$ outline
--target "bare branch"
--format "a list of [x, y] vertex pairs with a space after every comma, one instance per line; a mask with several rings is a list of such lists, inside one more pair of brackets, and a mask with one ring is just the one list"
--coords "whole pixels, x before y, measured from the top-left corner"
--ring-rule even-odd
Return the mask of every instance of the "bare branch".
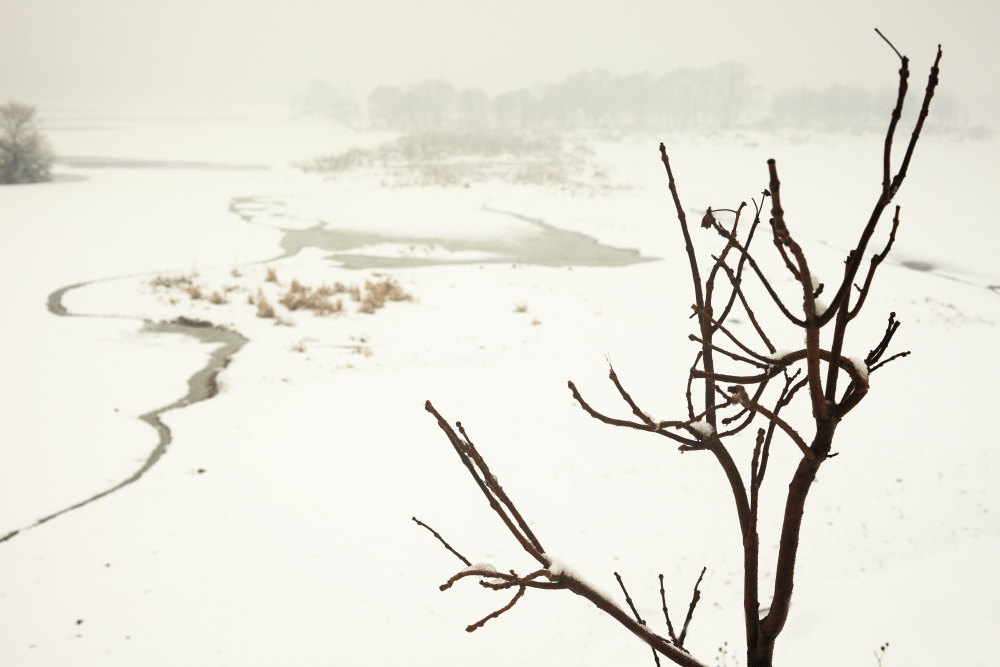
[[890, 159], [894, 133], [901, 116], [902, 109], [908, 86], [909, 71], [908, 66], [908, 58], [902, 55], [891, 42], [879, 29], [875, 28], [880, 37], [889, 45], [899, 58], [901, 62], [897, 100], [890, 117], [890, 121], [886, 134], [883, 153], [883, 198], [887, 203], [891, 197], [890, 190], [891, 186], [891, 159]]
[[508, 604], [507, 604], [476, 622], [466, 627], [466, 631], [471, 633], [480, 628], [491, 619], [497, 618], [504, 613], [512, 608], [523, 596], [526, 590], [525, 586], [518, 586], [518, 590]]
[[677, 644], [682, 647], [685, 639], [696, 607], [701, 595], [699, 587], [707, 568], [704, 566], [696, 582], [693, 590], [692, 597], [687, 613]]
[[412, 521], [426, 529], [450, 552], [462, 561], [467, 566], [472, 566], [471, 562], [465, 557], [451, 546], [439, 533], [429, 526], [415, 517], [411, 517]]
[[[732, 271], [727, 265], [723, 264], [722, 266], [730, 280], [733, 288], [733, 298], [738, 297], [752, 325], [757, 333], [768, 349], [769, 352], [773, 354], [776, 350], [775, 348], [759, 323], [753, 310], [750, 306], [742, 289], [739, 275], [734, 275]], [[719, 319], [720, 323], [724, 321], [725, 317], [728, 313], [728, 306]], [[731, 299], [729, 306], [733, 303]]]
[[769, 170], [773, 220], [772, 224], [776, 240], [780, 240], [782, 247], [787, 247], [795, 259], [798, 270], [798, 277], [803, 293], [803, 308], [805, 316], [807, 373], [814, 418], [823, 420], [828, 416], [829, 410], [824, 395], [821, 376], [819, 352], [820, 338], [812, 276], [802, 249], [792, 237], [784, 221], [784, 212], [781, 206], [780, 191], [780, 183], [775, 160], [770, 158], [767, 162]]
[[719, 347], [711, 343], [707, 343], [693, 334], [689, 334], [688, 339], [692, 341], [709, 345], [713, 350], [722, 354], [732, 359], [755, 366], [759, 368], [767, 368], [771, 365], [770, 361], [764, 362], [739, 355]]
[[508, 529], [526, 552], [547, 567], [548, 563], [544, 557], [544, 550], [531, 533], [523, 519], [503, 490], [498, 481], [470, 441], [460, 439], [450, 425], [436, 410], [428, 400], [424, 406], [437, 420], [439, 426], [448, 438], [468, 471], [476, 482], [484, 496]]
[[805, 457], [812, 460], [816, 456], [795, 429], [777, 415], [766, 408], [752, 401], [742, 386], [737, 385], [728, 389], [737, 402], [752, 409], [774, 423], [786, 433], [800, 449]]
[[[741, 254], [734, 276], [732, 271], [724, 261], [720, 261], [720, 266], [726, 271], [731, 283], [734, 288], [721, 314], [718, 318], [718, 322], [725, 322], [735, 302], [738, 294], [745, 308], [749, 309], [745, 296], [740, 288], [743, 271], [745, 267], [747, 258], [746, 254]], [[760, 221], [760, 209], [756, 200], [752, 199], [755, 210], [755, 216], [743, 247], [748, 250]], [[771, 352], [775, 351], [764, 335], [765, 343]], [[748, 314], [756, 327], [756, 321], [752, 313], [748, 309]], [[758, 333], [763, 333], [758, 329]], [[733, 235], [735, 238], [735, 229]]]
[[597, 411], [593, 408], [585, 401], [572, 381], [568, 381], [568, 386], [572, 393], [573, 397], [588, 414], [594, 418], [606, 424], [623, 427], [632, 428], [638, 430], [656, 433], [676, 441], [686, 446], [692, 447], [698, 445], [698, 441], [688, 439], [671, 432], [662, 430], [658, 424], [652, 424], [632, 422], [618, 419], [607, 416]]
[[[487, 464], [469, 437], [461, 422], [457, 422], [456, 424], [467, 446], [467, 452], [482, 472], [489, 487], [500, 501], [506, 506], [524, 535], [540, 554], [544, 553], [544, 549], [516, 507], [502, 488], [497, 477], [491, 472]], [[544, 558], [537, 558], [544, 565], [548, 565]]]
[[895, 239], [899, 223], [900, 206], [896, 206], [888, 241], [881, 253], [877, 253], [872, 257], [869, 269], [864, 284], [859, 290], [858, 301], [850, 311], [847, 318], [848, 320], [853, 320], [858, 315], [866, 300], [877, 268], [884, 260], [890, 251]]
[[685, 214], [678, 195], [674, 177], [671, 169], [668, 155], [664, 144], [660, 143], [659, 147], [660, 155], [668, 176], [668, 185], [682, 232], [685, 244], [685, 248], [689, 261], [691, 274], [693, 279], [696, 305], [700, 308], [705, 307], [699, 269]]
[[658, 575], [660, 586], [660, 593], [662, 604], [662, 609], [670, 638], [674, 644], [678, 644], [678, 642], [670, 617], [665, 595], [664, 582], [664, 577], [662, 573]]
[[732, 240], [734, 246], [746, 260], [760, 281], [771, 298], [785, 317], [791, 322], [801, 327], [805, 327], [805, 321], [793, 315], [777, 294], [763, 273], [754, 259], [745, 248], [741, 245], [723, 228], [717, 224], [713, 228], [724, 237]]
[[654, 423], [647, 413], [641, 410], [622, 385], [613, 367], [609, 365], [609, 377], [622, 397], [632, 410], [634, 414], [648, 426], [654, 426]]
[[[627, 604], [633, 613], [636, 621], [642, 626], [646, 626], [646, 622], [642, 619], [631, 598], [627, 590], [621, 577], [618, 572], [614, 572], [614, 575], [618, 582], [625, 596]], [[660, 660], [655, 648], [650, 647], [653, 655], [655, 664], [660, 667]]]
[[716, 328], [720, 330], [734, 343], [742, 350], [748, 354], [763, 362], [765, 366], [772, 364], [773, 360], [754, 351], [744, 344], [731, 332], [723, 325], [715, 320], [706, 312], [693, 306], [692, 308], [700, 315], [708, 319]]
[[898, 358], [899, 358], [911, 355], [911, 351], [906, 351], [898, 353], [891, 356], [869, 368], [869, 374], [879, 369], [888, 363]]

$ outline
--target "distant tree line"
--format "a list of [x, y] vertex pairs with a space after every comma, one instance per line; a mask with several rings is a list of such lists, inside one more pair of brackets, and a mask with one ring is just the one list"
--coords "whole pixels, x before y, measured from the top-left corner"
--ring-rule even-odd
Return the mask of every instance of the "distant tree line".
[[[456, 88], [443, 80], [426, 81], [410, 86], [381, 85], [370, 92], [363, 106], [327, 82], [314, 82], [296, 101], [300, 111], [353, 125], [364, 124], [373, 128], [400, 131], [434, 130], [593, 129], [705, 130], [757, 127], [768, 129], [811, 129], [829, 131], [857, 131], [880, 127], [886, 110], [894, 103], [893, 91], [873, 91], [855, 86], [834, 85], [823, 89], [800, 87], [767, 92], [751, 81], [752, 70], [745, 65], [729, 62], [701, 69], [683, 68], [658, 76], [647, 74], [616, 75], [605, 71], [581, 71], [553, 84], [518, 89], [492, 96], [480, 90]], [[952, 128], [959, 122], [955, 99], [943, 96], [935, 124], [939, 130]]]

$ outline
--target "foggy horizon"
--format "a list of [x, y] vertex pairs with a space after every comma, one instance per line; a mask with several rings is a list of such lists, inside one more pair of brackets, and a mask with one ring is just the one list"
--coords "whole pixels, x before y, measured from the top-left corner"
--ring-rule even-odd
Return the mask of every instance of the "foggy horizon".
[[709, 6], [692, 6], [664, 0], [632, 0], [616, 8], [595, 3], [585, 7], [562, 0], [538, 6], [524, 1], [465, 3], [454, 0], [434, 0], [417, 5], [390, 1], [342, 0], [331, 5], [309, 0], [293, 0], [277, 5], [220, 0], [205, 5], [188, 0], [162, 5], [126, 1], [12, 0], [0, 35], [0, 97], [35, 104], [42, 112], [72, 109], [103, 110], [271, 108], [286, 106], [313, 81], [327, 81], [361, 102], [378, 85], [409, 86], [426, 80], [443, 80], [458, 88], [481, 89], [490, 95], [557, 82], [578, 71], [606, 71], [616, 75], [647, 73], [654, 77], [682, 68], [704, 68], [735, 61], [751, 68], [751, 83], [771, 91], [789, 87], [855, 86], [875, 91], [895, 88], [897, 59], [872, 29], [878, 26], [911, 61], [911, 87], [921, 87], [938, 42], [944, 48], [942, 94], [952, 96], [972, 122], [990, 122], [1000, 103], [993, 76], [989, 32], [1000, 23], [1000, 8], [995, 3], [968, 0], [957, 6], [893, 1], [872, 6], [855, 1], [819, 8], [778, 0], [752, 6], [729, 0]]

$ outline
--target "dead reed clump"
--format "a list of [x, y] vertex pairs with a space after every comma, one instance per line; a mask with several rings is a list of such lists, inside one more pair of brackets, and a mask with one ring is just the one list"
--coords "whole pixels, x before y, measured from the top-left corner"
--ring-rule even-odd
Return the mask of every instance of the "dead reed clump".
[[158, 289], [185, 289], [193, 285], [193, 276], [189, 275], [161, 275], [153, 278], [148, 282], [152, 287]]
[[406, 293], [396, 280], [391, 277], [386, 277], [374, 282], [366, 280], [363, 297], [359, 308], [359, 312], [370, 314], [383, 307], [387, 301], [412, 301], [412, 295]]
[[303, 310], [309, 310], [319, 315], [329, 315], [342, 312], [343, 308], [343, 303], [341, 299], [331, 300], [326, 291], [319, 288], [312, 289], [300, 283], [294, 279], [288, 290], [278, 301], [290, 311]]
[[338, 281], [331, 285], [324, 283], [316, 288], [317, 292], [324, 296], [332, 296], [349, 292], [348, 287]]
[[266, 296], [259, 290], [256, 299], [256, 315], [260, 318], [276, 318], [276, 313], [274, 307], [268, 302]]

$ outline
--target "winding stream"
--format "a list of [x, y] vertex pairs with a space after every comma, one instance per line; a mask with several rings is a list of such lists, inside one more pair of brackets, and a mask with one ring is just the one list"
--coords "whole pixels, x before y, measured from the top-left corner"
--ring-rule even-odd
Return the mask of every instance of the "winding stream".
[[[607, 246], [584, 234], [561, 229], [542, 220], [512, 212], [482, 207], [486, 211], [528, 223], [533, 229], [531, 234], [478, 240], [391, 235], [331, 228], [322, 219], [305, 229], [276, 226], [257, 221], [258, 215], [266, 213], [270, 219], [281, 218], [282, 202], [262, 197], [241, 197], [230, 200], [230, 211], [248, 224], [265, 225], [281, 232], [281, 255], [240, 265], [264, 264], [292, 256], [307, 246], [331, 252], [330, 258], [349, 269], [402, 268], [449, 264], [509, 263], [548, 266], [623, 266], [655, 260], [635, 250]], [[105, 497], [138, 481], [163, 457], [172, 441], [171, 429], [161, 419], [163, 414], [209, 399], [218, 393], [217, 376], [249, 340], [238, 332], [203, 321], [180, 318], [170, 322], [144, 321], [142, 332], [177, 334], [192, 337], [204, 343], [222, 343], [209, 356], [206, 362], [187, 379], [187, 393], [175, 401], [137, 416], [157, 432], [157, 441], [139, 467], [128, 477], [94, 494], [0, 537], [2, 542]], [[364, 246], [386, 242], [409, 244], [435, 244], [450, 252], [483, 251], [490, 253], [489, 257], [476, 259], [378, 256], [351, 251]], [[55, 316], [136, 319], [133, 315], [73, 313], [63, 303], [68, 292], [102, 282], [153, 275], [140, 273], [75, 283], [57, 289], [47, 296], [47, 310]]]
[[[240, 333], [202, 321], [180, 318], [171, 322], [156, 322], [144, 321], [142, 332], [178, 334], [192, 337], [204, 343], [222, 343], [212, 352], [204, 365], [193, 373], [187, 380], [187, 392], [180, 398], [168, 404], [139, 415], [138, 419], [150, 425], [157, 432], [157, 442], [140, 466], [127, 478], [84, 499], [40, 518], [29, 525], [12, 531], [1, 537], [0, 542], [6, 541], [27, 530], [34, 528], [105, 497], [137, 481], [161, 459], [172, 441], [172, 433], [161, 417], [164, 413], [211, 398], [218, 393], [217, 375], [230, 363], [233, 356], [249, 341]], [[55, 315], [66, 317], [95, 317], [133, 319], [118, 315], [96, 315], [72, 313], [63, 305], [63, 297], [70, 291], [96, 283], [121, 278], [110, 278], [77, 283], [60, 288], [49, 295], [47, 301], [48, 311]]]
[[[346, 268], [355, 270], [414, 268], [428, 266], [473, 264], [521, 264], [552, 267], [580, 266], [585, 267], [620, 267], [657, 260], [641, 254], [639, 250], [606, 245], [586, 234], [557, 227], [540, 218], [532, 217], [515, 212], [482, 206], [483, 211], [527, 223], [532, 229], [532, 233], [488, 238], [470, 238], [434, 237], [338, 228], [321, 219], [310, 219], [314, 224], [305, 228], [288, 227], [260, 222], [258, 218], [271, 219], [289, 217], [283, 210], [285, 203], [262, 197], [237, 197], [230, 202], [230, 211], [248, 223], [267, 226], [282, 232], [280, 244], [285, 251], [284, 256], [292, 256], [307, 246], [330, 252], [329, 258]], [[365, 254], [357, 249], [384, 243], [418, 246], [433, 245], [453, 253], [474, 252], [489, 254], [475, 259], [410, 256], [390, 256]]]

